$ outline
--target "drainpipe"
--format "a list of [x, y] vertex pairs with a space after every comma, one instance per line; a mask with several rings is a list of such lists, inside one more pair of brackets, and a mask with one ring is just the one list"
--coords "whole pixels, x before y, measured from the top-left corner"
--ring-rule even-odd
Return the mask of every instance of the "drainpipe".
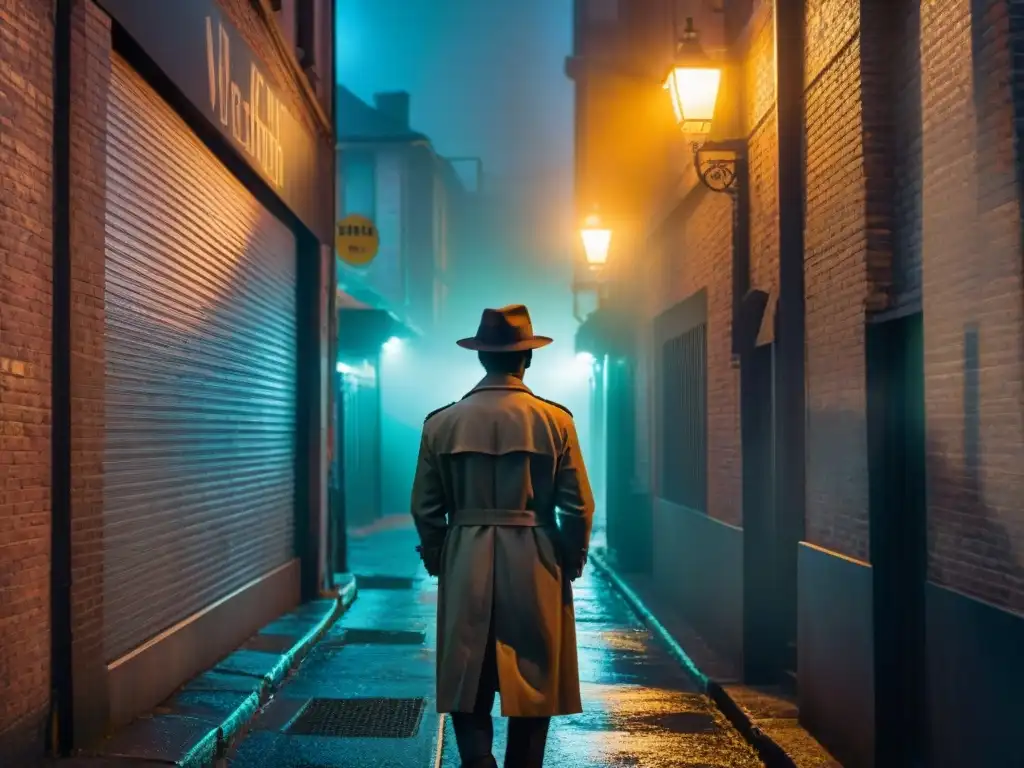
[[743, 327], [743, 300], [750, 288], [750, 215], [749, 163], [745, 145], [743, 151], [737, 154], [735, 166], [736, 180], [733, 192], [732, 310], [733, 326], [732, 353], [736, 360], [743, 350], [743, 341], [739, 332]]
[[[804, 228], [805, 181], [804, 173], [804, 0], [775, 0], [777, 122], [778, 130], [778, 176], [780, 249], [779, 266], [779, 295], [777, 309], [777, 424], [775, 449], [776, 463], [776, 508], [781, 527], [775, 534], [782, 537], [780, 544], [787, 551], [788, 569], [793, 570], [796, 557], [795, 549], [804, 536], [805, 520], [805, 388]], [[795, 591], [797, 586], [795, 572], [785, 572], [781, 589]], [[787, 610], [796, 610], [795, 599], [784, 601]], [[779, 638], [784, 644], [790, 638]]]
[[51, 423], [51, 714], [49, 726], [49, 746], [55, 755], [67, 754], [72, 747], [73, 729], [71, 571], [71, 403], [70, 399], [71, 275], [71, 76], [73, 0], [56, 0], [54, 14], [52, 195], [53, 257]]

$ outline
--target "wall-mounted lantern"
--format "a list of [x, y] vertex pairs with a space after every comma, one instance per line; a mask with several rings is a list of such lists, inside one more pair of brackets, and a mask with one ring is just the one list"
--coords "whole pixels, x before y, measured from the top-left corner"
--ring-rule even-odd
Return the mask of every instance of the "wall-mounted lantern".
[[598, 268], [606, 265], [612, 236], [612, 230], [604, 225], [599, 215], [591, 213], [585, 220], [580, 232], [587, 264], [592, 268]]
[[709, 57], [702, 48], [692, 18], [687, 18], [685, 28], [677, 45], [676, 59], [665, 80], [664, 87], [670, 94], [677, 124], [685, 135], [693, 139], [695, 169], [701, 182], [715, 192], [731, 192], [739, 176], [738, 164], [745, 153], [745, 142], [732, 140], [707, 140], [711, 134], [722, 83], [723, 66]]
[[685, 28], [677, 45], [675, 61], [666, 78], [664, 87], [670, 94], [677, 123], [685, 135], [705, 135], [710, 132], [721, 83], [722, 68], [705, 53], [699, 42], [692, 18], [687, 18]]

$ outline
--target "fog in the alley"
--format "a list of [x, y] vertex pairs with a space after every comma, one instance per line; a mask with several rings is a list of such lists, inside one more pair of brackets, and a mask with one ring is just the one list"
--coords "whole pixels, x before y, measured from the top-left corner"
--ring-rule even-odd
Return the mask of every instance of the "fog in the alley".
[[1024, 658], [1024, 0], [1, 0], [0, 5], [0, 768], [970, 768], [1024, 768], [1018, 737]]

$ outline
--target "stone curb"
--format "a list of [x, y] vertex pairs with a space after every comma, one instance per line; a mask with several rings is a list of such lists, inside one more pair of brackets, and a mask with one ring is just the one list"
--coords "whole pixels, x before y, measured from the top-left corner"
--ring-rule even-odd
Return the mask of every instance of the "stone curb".
[[709, 697], [727, 719], [757, 752], [768, 768], [797, 768], [796, 764], [781, 746], [754, 724], [742, 708], [723, 687], [702, 672], [682, 647], [654, 615], [642, 600], [600, 553], [592, 551], [587, 561], [592, 564], [606, 577], [648, 629], [661, 640], [695, 683], [700, 691]]
[[223, 759], [236, 737], [243, 733], [260, 709], [269, 699], [289, 672], [296, 667], [337, 620], [341, 617], [356, 598], [358, 588], [355, 578], [351, 578], [339, 591], [334, 605], [317, 624], [289, 650], [281, 655], [277, 663], [259, 682], [256, 689], [214, 729], [190, 749], [186, 756], [176, 763], [181, 768], [213, 768]]

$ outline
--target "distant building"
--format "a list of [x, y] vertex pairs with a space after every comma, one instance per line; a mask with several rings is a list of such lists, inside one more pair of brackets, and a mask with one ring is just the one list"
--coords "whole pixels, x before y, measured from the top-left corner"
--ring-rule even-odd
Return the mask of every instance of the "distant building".
[[338, 365], [339, 369], [338, 459], [335, 463], [335, 518], [349, 527], [365, 526], [402, 504], [406, 465], [415, 459], [406, 455], [410, 426], [382, 405], [381, 355], [405, 343], [431, 343], [445, 318], [460, 229], [458, 215], [467, 194], [452, 163], [438, 155], [425, 135], [410, 128], [408, 93], [377, 93], [372, 107], [342, 86], [336, 96], [340, 120], [337, 145], [337, 218], [359, 213], [375, 222], [381, 240], [377, 256], [366, 268], [339, 263]]
[[364, 215], [375, 221], [382, 241], [377, 258], [365, 270], [343, 266], [339, 274], [341, 289], [374, 306], [389, 310], [416, 334], [432, 330], [442, 318], [447, 303], [454, 245], [453, 221], [457, 207], [466, 192], [451, 162], [437, 154], [427, 136], [411, 129], [409, 120], [410, 96], [404, 92], [376, 94], [372, 107], [342, 86], [337, 92], [338, 113], [343, 116], [339, 125], [337, 166], [338, 170], [337, 208], [339, 217], [355, 213]]

